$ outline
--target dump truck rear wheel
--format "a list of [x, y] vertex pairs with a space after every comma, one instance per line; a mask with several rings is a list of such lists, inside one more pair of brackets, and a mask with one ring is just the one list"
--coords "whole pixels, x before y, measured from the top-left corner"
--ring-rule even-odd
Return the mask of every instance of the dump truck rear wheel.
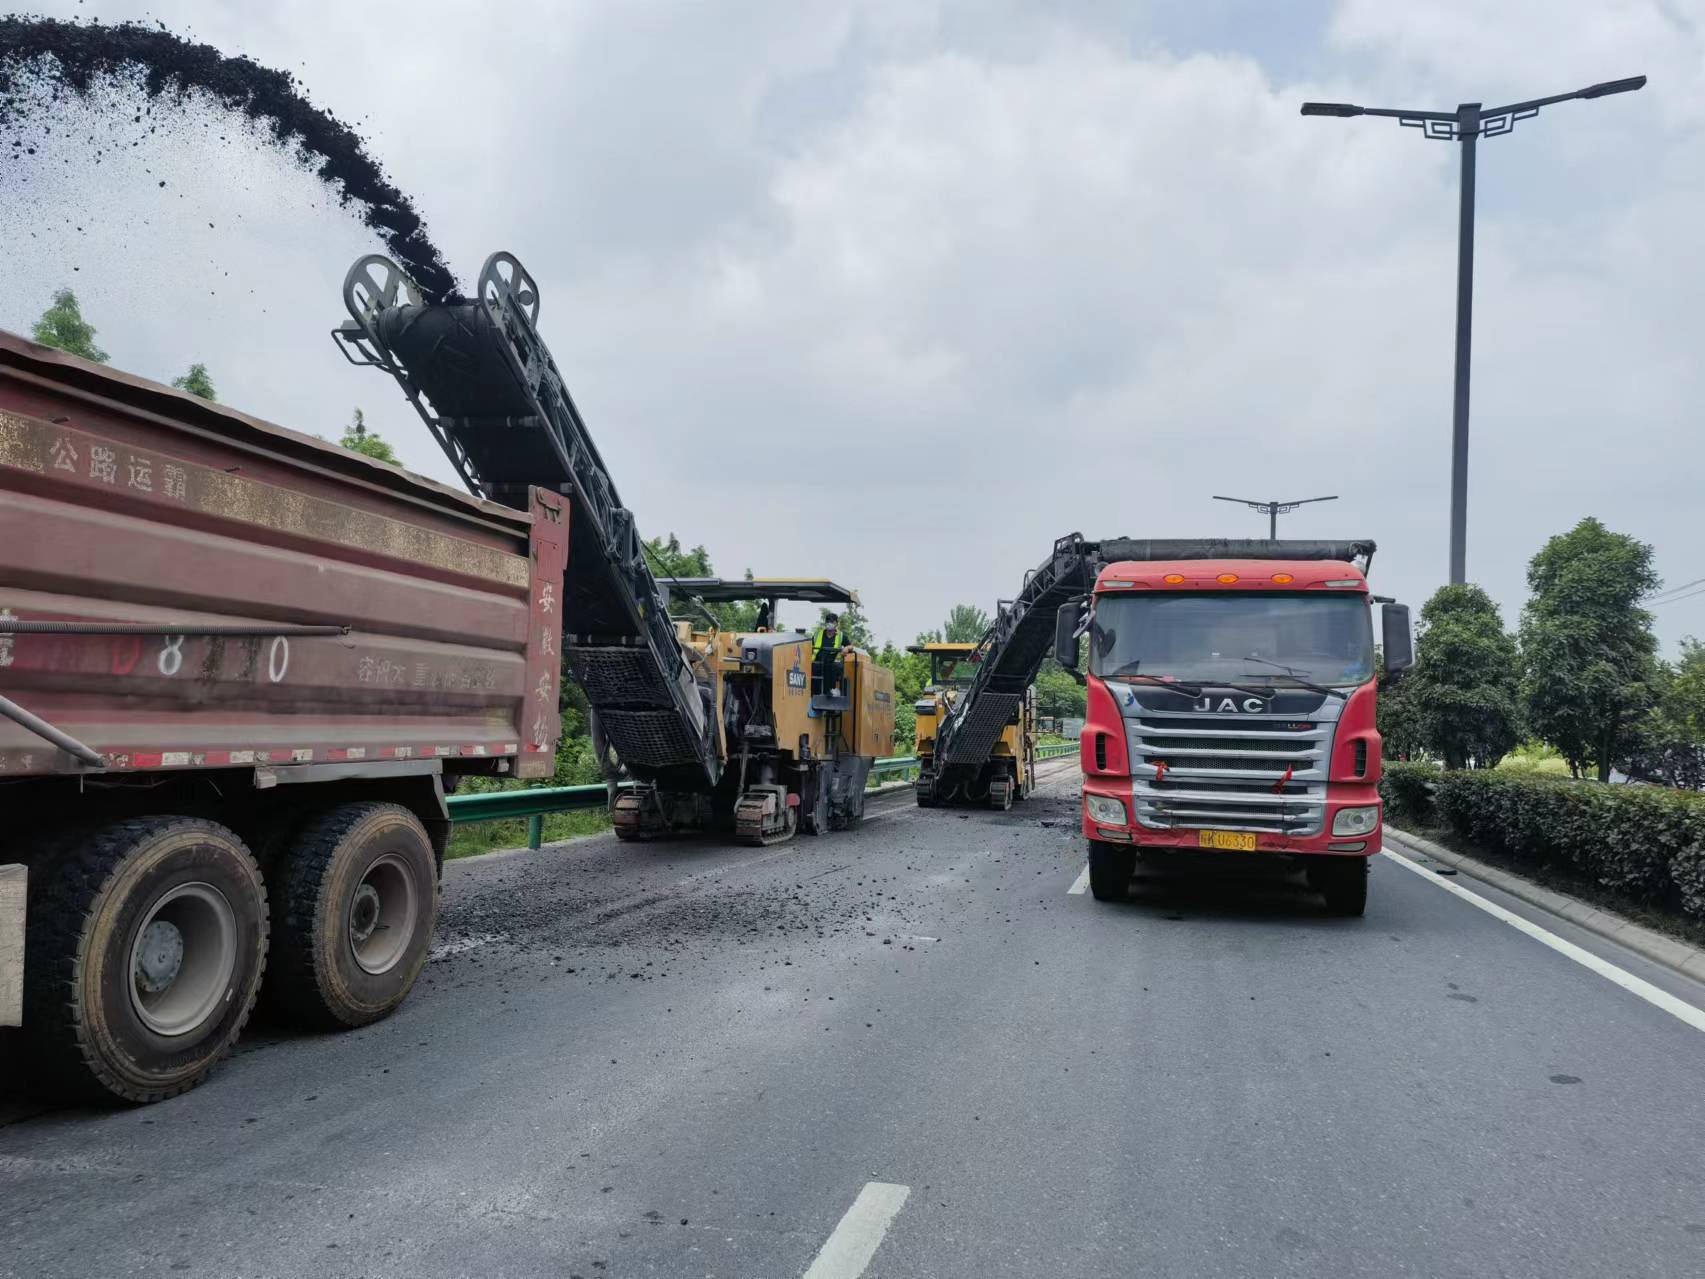
[[1097, 841], [1089, 841], [1088, 862], [1091, 894], [1098, 901], [1124, 902], [1128, 899], [1130, 883], [1135, 873], [1136, 854], [1134, 848]]
[[267, 989], [269, 1003], [301, 1025], [331, 1029], [364, 1025], [387, 1016], [405, 999], [426, 961], [438, 905], [435, 861], [427, 834], [413, 813], [397, 804], [365, 802], [340, 806], [309, 822], [279, 860], [273, 907], [274, 962]]
[[239, 1037], [252, 1009], [266, 964], [268, 933], [267, 893], [259, 869], [245, 844], [229, 829], [207, 820], [148, 816], [98, 828], [60, 846], [30, 903], [26, 945], [26, 1041], [32, 1066], [44, 1091], [77, 1099], [155, 1102], [186, 1091], [204, 1080]]

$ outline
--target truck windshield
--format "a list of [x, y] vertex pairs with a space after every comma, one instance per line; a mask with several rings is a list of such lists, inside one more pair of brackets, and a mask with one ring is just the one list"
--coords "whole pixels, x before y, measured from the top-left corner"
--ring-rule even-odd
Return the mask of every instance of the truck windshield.
[[1263, 684], [1281, 685], [1304, 681], [1336, 687], [1366, 683], [1373, 675], [1371, 615], [1364, 594], [1314, 592], [1278, 594], [1232, 592], [1099, 594], [1096, 601], [1090, 657], [1090, 671], [1105, 678], [1141, 675], [1192, 682], [1254, 679]]

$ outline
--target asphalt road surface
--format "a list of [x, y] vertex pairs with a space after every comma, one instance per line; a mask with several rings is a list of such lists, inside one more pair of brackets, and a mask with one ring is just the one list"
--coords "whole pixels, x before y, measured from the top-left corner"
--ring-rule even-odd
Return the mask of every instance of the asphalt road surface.
[[[702, 842], [626, 847], [606, 837], [452, 865], [436, 955], [411, 1001], [389, 1022], [344, 1036], [302, 1036], [262, 1027], [203, 1089], [148, 1109], [0, 1113], [0, 1274], [22, 1276], [724, 1276], [741, 1279], [1039, 1276], [1676, 1276], [1705, 1274], [1705, 1034], [1689, 1023], [1445, 890], [1438, 878], [1377, 858], [1366, 918], [1336, 920], [1293, 879], [1139, 881], [1129, 905], [1099, 904], [1081, 890], [1073, 762], [1013, 812], [925, 810], [888, 798], [860, 830], [760, 851]], [[1570, 938], [1698, 1007], [1702, 991], [1573, 933]]]

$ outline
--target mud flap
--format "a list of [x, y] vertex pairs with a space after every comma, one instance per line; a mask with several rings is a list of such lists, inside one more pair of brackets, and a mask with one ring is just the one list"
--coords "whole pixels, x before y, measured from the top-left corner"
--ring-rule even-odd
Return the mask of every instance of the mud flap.
[[27, 868], [21, 865], [2, 865], [0, 869], [0, 1026], [20, 1026], [22, 1022], [22, 1004], [24, 965], [24, 938], [26, 911]]

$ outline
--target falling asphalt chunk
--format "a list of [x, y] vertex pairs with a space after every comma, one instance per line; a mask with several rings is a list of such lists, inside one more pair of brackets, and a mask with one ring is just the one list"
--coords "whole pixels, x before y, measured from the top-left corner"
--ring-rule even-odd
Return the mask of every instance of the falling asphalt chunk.
[[[431, 300], [459, 300], [456, 281], [410, 198], [399, 190], [367, 153], [362, 139], [347, 125], [307, 102], [292, 74], [264, 67], [243, 56], [228, 57], [209, 45], [189, 42], [164, 29], [129, 22], [107, 25], [18, 16], [0, 17], [0, 132], [29, 138], [52, 131], [56, 93], [66, 90], [95, 105], [102, 99], [92, 91], [113, 82], [132, 83], [157, 106], [174, 106], [199, 91], [223, 107], [269, 127], [272, 143], [291, 157], [305, 157], [319, 178], [337, 190], [341, 204], [354, 207]], [[127, 130], [138, 120], [132, 110], [111, 106], [114, 128]], [[46, 83], [51, 91], [36, 97], [19, 91], [30, 83]]]

